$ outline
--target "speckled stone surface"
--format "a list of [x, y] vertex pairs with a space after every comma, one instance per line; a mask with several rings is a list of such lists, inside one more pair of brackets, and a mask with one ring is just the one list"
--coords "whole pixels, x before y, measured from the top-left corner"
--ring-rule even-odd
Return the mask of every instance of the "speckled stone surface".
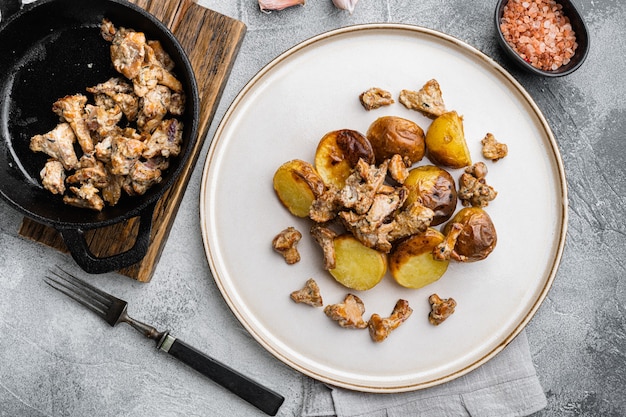
[[[248, 335], [228, 309], [210, 275], [201, 240], [198, 207], [201, 172], [210, 139], [226, 109], [246, 82], [274, 57], [299, 42], [327, 30], [358, 23], [391, 22], [414, 24], [448, 33], [481, 50], [509, 70], [530, 93], [550, 123], [561, 150], [569, 188], [569, 230], [561, 265], [550, 293], [526, 329], [534, 362], [549, 403], [536, 417], [577, 416], [626, 416], [626, 221], [626, 72], [624, 67], [626, 4], [620, 0], [575, 0], [589, 27], [592, 49], [584, 66], [571, 76], [546, 80], [520, 72], [509, 62], [498, 47], [492, 22], [495, 0], [453, 1], [423, 0], [360, 0], [353, 15], [335, 9], [331, 0], [308, 0], [307, 5], [269, 14], [260, 13], [256, 0], [199, 0], [200, 4], [246, 23], [248, 30], [199, 160], [152, 282], [144, 285], [114, 273], [91, 277], [93, 283], [132, 302], [130, 313], [161, 328], [170, 328], [182, 339], [282, 393], [286, 399], [279, 416], [300, 415], [303, 376], [269, 355]], [[78, 270], [67, 256], [17, 236], [21, 215], [0, 200], [0, 416], [251, 416], [263, 414], [153, 347], [153, 343], [124, 325], [112, 330], [103, 321], [48, 289], [41, 279], [49, 265], [58, 264]]]

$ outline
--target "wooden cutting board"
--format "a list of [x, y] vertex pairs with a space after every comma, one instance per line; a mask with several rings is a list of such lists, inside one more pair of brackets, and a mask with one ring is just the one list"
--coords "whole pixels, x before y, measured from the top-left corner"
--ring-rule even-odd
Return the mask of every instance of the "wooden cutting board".
[[[162, 197], [158, 203], [155, 210], [149, 248], [146, 256], [141, 262], [118, 271], [122, 274], [142, 282], [150, 282], [167, 239], [184, 193], [197, 160], [228, 77], [246, 31], [246, 25], [239, 21], [198, 5], [193, 0], [130, 0], [154, 15], [170, 28], [187, 53], [195, 73], [199, 90], [201, 107], [197, 141], [189, 160], [183, 169], [179, 179]], [[99, 257], [110, 256], [127, 250], [133, 246], [138, 229], [139, 221], [135, 218], [119, 224], [87, 232], [86, 237], [93, 254]], [[36, 222], [28, 218], [24, 218], [19, 231], [20, 235], [66, 252], [68, 251], [59, 233], [53, 228]]]

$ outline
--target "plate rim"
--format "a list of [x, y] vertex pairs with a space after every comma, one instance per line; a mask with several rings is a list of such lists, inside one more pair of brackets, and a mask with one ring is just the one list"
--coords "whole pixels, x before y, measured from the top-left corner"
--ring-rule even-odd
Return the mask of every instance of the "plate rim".
[[[376, 393], [393, 393], [415, 391], [443, 384], [466, 374], [486, 363], [504, 349], [526, 326], [537, 312], [551, 288], [559, 267], [565, 246], [568, 224], [568, 190], [563, 162], [556, 139], [542, 111], [522, 85], [507, 71], [499, 64], [480, 50], [457, 38], [439, 31], [415, 25], [396, 23], [365, 23], [346, 26], [324, 32], [298, 43], [277, 56], [260, 69], [242, 88], [228, 107], [213, 136], [202, 171], [199, 199], [200, 203], [200, 222], [203, 245], [213, 279], [226, 303], [239, 322], [258, 343], [276, 358], [293, 369], [322, 382], [356, 391]], [[339, 380], [307, 368], [288, 357], [268, 343], [245, 318], [229, 295], [219, 276], [210, 246], [206, 228], [207, 220], [207, 208], [205, 204], [211, 167], [220, 143], [220, 138], [240, 104], [255, 85], [263, 80], [264, 76], [274, 68], [293, 55], [317, 43], [346, 34], [361, 32], [382, 31], [417, 33], [449, 42], [466, 52], [475, 56], [495, 70], [509, 82], [531, 108], [546, 137], [554, 164], [552, 168], [556, 171], [561, 194], [560, 214], [561, 224], [560, 232], [551, 265], [545, 265], [549, 272], [544, 286], [525, 316], [521, 317], [519, 323], [507, 337], [480, 358], [468, 365], [445, 376], [422, 382], [405, 385], [383, 386]]]

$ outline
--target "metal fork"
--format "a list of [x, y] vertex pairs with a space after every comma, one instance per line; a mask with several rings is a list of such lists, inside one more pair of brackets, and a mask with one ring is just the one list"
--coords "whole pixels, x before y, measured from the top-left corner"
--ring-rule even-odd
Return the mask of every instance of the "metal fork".
[[149, 325], [133, 319], [127, 314], [128, 303], [105, 292], [83, 281], [60, 268], [56, 267], [43, 279], [48, 285], [68, 296], [102, 317], [109, 325], [113, 326], [123, 322], [128, 324], [149, 338], [157, 342], [157, 348], [168, 353], [211, 379], [269, 415], [274, 416], [284, 401], [284, 397], [241, 374], [170, 335], [168, 331], [161, 332]]

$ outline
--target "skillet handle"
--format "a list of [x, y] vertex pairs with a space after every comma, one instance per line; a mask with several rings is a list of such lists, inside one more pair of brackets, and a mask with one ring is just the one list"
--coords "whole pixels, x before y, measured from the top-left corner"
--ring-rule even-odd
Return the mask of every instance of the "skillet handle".
[[21, 0], [0, 0], [0, 23], [6, 20], [11, 16], [19, 11], [21, 7]]
[[97, 274], [109, 272], [130, 266], [142, 260], [146, 254], [149, 246], [152, 227], [152, 221], [153, 215], [157, 202], [153, 202], [142, 210], [139, 217], [140, 224], [137, 236], [133, 247], [126, 251], [118, 254], [106, 257], [97, 257], [90, 250], [87, 242], [85, 238], [85, 230], [77, 228], [58, 229], [63, 239], [73, 258], [82, 269], [87, 272], [93, 274]]

